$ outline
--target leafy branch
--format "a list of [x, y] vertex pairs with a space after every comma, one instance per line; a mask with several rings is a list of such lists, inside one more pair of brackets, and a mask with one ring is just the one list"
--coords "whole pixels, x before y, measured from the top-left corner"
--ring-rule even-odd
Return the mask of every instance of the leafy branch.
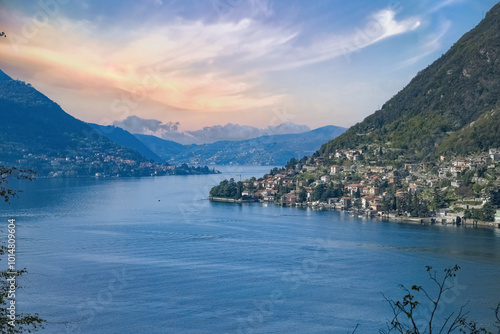
[[0, 165], [0, 198], [3, 198], [6, 203], [10, 203], [9, 202], [11, 198], [18, 198], [18, 194], [23, 190], [17, 190], [11, 189], [6, 187], [9, 178], [12, 178], [20, 180], [27, 180], [31, 181], [34, 180], [37, 173], [32, 170], [24, 170], [13, 167], [8, 168], [4, 166]]
[[[419, 285], [412, 285], [410, 290], [403, 285], [399, 285], [405, 294], [402, 300], [393, 300], [384, 296], [385, 300], [389, 303], [393, 314], [393, 319], [387, 325], [388, 329], [379, 331], [380, 334], [386, 334], [394, 332], [404, 334], [436, 333], [441, 334], [449, 334], [457, 331], [461, 333], [478, 334], [482, 333], [491, 334], [484, 328], [479, 326], [476, 322], [467, 320], [467, 316], [469, 312], [465, 311], [466, 304], [461, 307], [457, 312], [453, 312], [443, 319], [441, 324], [438, 324], [437, 311], [445, 293], [454, 287], [450, 280], [456, 277], [456, 273], [460, 268], [457, 264], [456, 266], [444, 269], [444, 275], [440, 278], [435, 270], [430, 266], [426, 266], [426, 271], [428, 272], [430, 280], [437, 286], [437, 294], [433, 297], [431, 293], [425, 288]], [[416, 319], [417, 313], [420, 309], [421, 303], [417, 297], [417, 295], [423, 296], [425, 300], [429, 301], [431, 306], [428, 320], [423, 324]], [[496, 316], [500, 325], [500, 303], [496, 310]]]
[[[10, 319], [7, 317], [8, 311], [9, 299], [8, 299], [10, 288], [10, 283], [6, 280], [12, 275], [6, 270], [2, 270], [0, 273], [0, 333], [13, 334], [26, 333], [26, 332], [30, 333], [44, 327], [43, 326], [44, 320], [39, 317], [38, 314], [30, 315], [32, 314], [16, 314], [15, 326], [11, 326], [9, 323]], [[24, 269], [16, 271], [16, 282], [15, 284], [16, 290], [20, 288], [17, 282], [17, 278], [28, 272]], [[3, 256], [9, 249], [4, 245], [0, 245], [0, 256]]]

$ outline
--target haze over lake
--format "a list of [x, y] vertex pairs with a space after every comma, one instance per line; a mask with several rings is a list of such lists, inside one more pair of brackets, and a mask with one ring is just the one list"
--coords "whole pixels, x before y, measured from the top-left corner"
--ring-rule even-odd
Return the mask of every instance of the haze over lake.
[[171, 176], [153, 178], [75, 179], [40, 179], [26, 185], [24, 193], [9, 205], [1, 205], [0, 216], [5, 221], [12, 216], [17, 219], [17, 267], [27, 267], [29, 273], [21, 282], [16, 301], [20, 312], [38, 312], [48, 323], [44, 333], [345, 333], [360, 324], [359, 333], [376, 333], [392, 314], [381, 293], [395, 300], [403, 295], [397, 284], [431, 284], [426, 278], [425, 264], [440, 269], [457, 264], [461, 266], [454, 288], [446, 297], [441, 316], [450, 313], [469, 300], [470, 318], [489, 326], [494, 322], [493, 309], [500, 300], [500, 233], [498, 229], [479, 229], [390, 223], [357, 218], [342, 213], [277, 207], [273, 205], [212, 203], [206, 200], [210, 188], [224, 178], [261, 177], [270, 167], [219, 167], [227, 171], [221, 175]]

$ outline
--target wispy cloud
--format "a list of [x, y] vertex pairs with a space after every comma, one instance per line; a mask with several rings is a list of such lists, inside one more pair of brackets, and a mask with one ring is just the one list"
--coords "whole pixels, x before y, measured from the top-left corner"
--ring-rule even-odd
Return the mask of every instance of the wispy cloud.
[[[118, 28], [113, 32], [101, 33], [94, 23], [89, 21], [71, 21], [61, 17], [55, 18], [38, 30], [36, 38], [18, 44], [19, 53], [15, 53], [7, 43], [0, 44], [0, 55], [5, 62], [18, 63], [22, 61], [24, 67], [41, 72], [48, 82], [71, 89], [86, 90], [107, 89], [131, 95], [142, 89], [146, 76], [155, 75], [158, 85], [147, 92], [147, 98], [161, 103], [170, 109], [202, 111], [236, 111], [275, 105], [281, 102], [286, 95], [265, 90], [260, 74], [264, 72], [296, 68], [331, 59], [360, 50], [391, 37], [414, 30], [419, 24], [417, 17], [398, 21], [394, 12], [390, 10], [383, 10], [368, 18], [366, 25], [346, 35], [332, 34], [307, 44], [297, 41], [302, 32], [299, 28], [274, 25], [249, 17], [234, 22], [221, 20], [210, 22], [178, 18], [172, 22], [161, 24], [154, 27]], [[29, 19], [21, 14], [2, 10], [0, 14], [2, 18], [17, 16], [11, 23], [10, 29], [22, 36], [22, 23]], [[273, 11], [265, 0], [251, 0], [254, 15], [272, 15]], [[145, 0], [160, 5], [161, 1]]]
[[370, 16], [363, 26], [355, 28], [352, 33], [344, 35], [331, 34], [330, 36], [324, 36], [310, 45], [304, 46], [294, 52], [289, 51], [285, 53], [295, 58], [278, 67], [278, 69], [287, 69], [311, 64], [324, 61], [342, 56], [347, 56], [352, 53], [357, 52], [393, 36], [400, 35], [414, 30], [420, 26], [420, 21], [417, 17], [413, 17], [399, 21], [396, 20], [396, 13], [392, 10], [388, 9], [384, 9]]
[[439, 31], [435, 33], [430, 34], [426, 37], [424, 42], [418, 47], [419, 53], [415, 56], [413, 56], [397, 65], [394, 69], [398, 69], [410, 66], [416, 63], [420, 60], [428, 56], [441, 49], [442, 45], [441, 41], [451, 27], [451, 21], [445, 21], [441, 26]]
[[432, 13], [437, 11], [443, 8], [448, 6], [453, 5], [464, 2], [464, 0], [443, 0], [441, 1], [437, 1], [437, 3], [430, 7], [430, 8], [429, 12]]

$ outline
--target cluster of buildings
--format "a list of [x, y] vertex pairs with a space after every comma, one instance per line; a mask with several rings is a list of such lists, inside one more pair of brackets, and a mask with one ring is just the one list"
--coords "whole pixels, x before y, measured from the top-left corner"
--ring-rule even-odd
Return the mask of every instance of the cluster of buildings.
[[[96, 151], [86, 155], [79, 155], [71, 157], [56, 157], [43, 154], [38, 155], [34, 154], [25, 154], [22, 158], [17, 160], [15, 166], [21, 169], [29, 169], [37, 171], [41, 176], [54, 177], [100, 176], [136, 176], [159, 175], [164, 175], [172, 171], [176, 167], [145, 161], [139, 161], [131, 158], [127, 158], [114, 152], [108, 152]], [[0, 162], [0, 164], [11, 165], [11, 162]]]
[[[258, 200], [262, 202], [273, 202], [286, 206], [305, 206], [346, 210], [361, 209], [365, 214], [378, 215], [388, 214], [383, 209], [383, 203], [386, 198], [406, 198], [411, 195], [419, 196], [422, 191], [438, 187], [453, 188], [459, 188], [462, 184], [461, 177], [468, 171], [474, 171], [473, 182], [482, 185], [491, 185], [492, 179], [475, 172], [480, 169], [488, 170], [499, 178], [493, 181], [500, 189], [500, 152], [493, 149], [486, 154], [448, 161], [443, 157], [434, 163], [411, 163], [381, 166], [373, 163], [372, 156], [360, 150], [338, 150], [326, 159], [322, 157], [310, 158], [302, 164], [298, 163], [295, 168], [283, 169], [267, 175], [262, 179], [244, 182], [243, 198], [250, 200]], [[319, 199], [314, 197], [315, 188], [320, 186], [338, 189], [333, 196], [329, 196]], [[485, 193], [475, 195], [471, 200], [478, 201], [484, 204], [487, 197]]]

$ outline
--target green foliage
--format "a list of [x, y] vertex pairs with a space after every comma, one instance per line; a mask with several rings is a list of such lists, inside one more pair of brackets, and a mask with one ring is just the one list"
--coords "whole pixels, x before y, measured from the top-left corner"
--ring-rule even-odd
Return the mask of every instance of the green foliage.
[[285, 166], [285, 169], [295, 169], [295, 168], [298, 163], [298, 162], [295, 158], [291, 158], [287, 163]]
[[349, 129], [344, 134], [322, 146], [320, 152], [326, 155], [340, 148], [353, 148], [371, 145], [378, 147], [403, 150], [406, 159], [419, 161], [432, 159], [441, 154], [468, 154], [500, 146], [500, 70], [498, 64], [500, 57], [500, 39], [497, 34], [500, 29], [500, 4], [497, 4], [477, 27], [465, 35], [443, 56], [417, 75], [404, 89], [383, 105], [382, 109], [377, 111]]
[[23, 191], [18, 191], [6, 187], [9, 178], [29, 180], [29, 181], [33, 180], [36, 175], [35, 171], [29, 170], [21, 170], [14, 167], [8, 168], [4, 166], [0, 165], [0, 198], [3, 198], [5, 202], [9, 202], [12, 197], [18, 197], [18, 193]]
[[[38, 314], [33, 315], [27, 314], [16, 314], [15, 326], [8, 325], [10, 320], [7, 316], [9, 312], [7, 309], [10, 305], [10, 299], [8, 299], [10, 288], [10, 283], [6, 280], [12, 276], [7, 270], [2, 270], [0, 273], [0, 333], [15, 334], [35, 331], [40, 328], [43, 328], [42, 324], [46, 321], [38, 317]], [[15, 168], [7, 168], [3, 166], [0, 166], [0, 196], [3, 197], [5, 202], [9, 202], [12, 197], [17, 197], [19, 192], [6, 187], [9, 178], [29, 180], [33, 180], [35, 173], [29, 170], [19, 170]], [[15, 283], [16, 289], [19, 288], [17, 278], [21, 277], [26, 271], [25, 269], [17, 271], [16, 279]], [[0, 243], [0, 257], [1, 257], [8, 252], [8, 247]]]
[[471, 188], [464, 184], [461, 184], [456, 190], [457, 197], [458, 196], [464, 198], [468, 197], [469, 198], [474, 196], [475, 194], [475, 193]]
[[331, 185], [319, 184], [314, 188], [312, 193], [311, 196], [311, 200], [314, 201], [318, 201], [327, 202], [329, 198], [337, 198], [341, 196], [342, 196], [342, 190], [340, 186], [339, 185], [335, 186]]
[[447, 204], [444, 197], [442, 192], [437, 187], [433, 189], [432, 200], [429, 205], [429, 206], [432, 211], [435, 211], [442, 208], [446, 208]]
[[[43, 324], [46, 320], [41, 319], [38, 314], [31, 315], [29, 314], [16, 314], [15, 326], [8, 325], [11, 320], [7, 317], [8, 311], [7, 309], [10, 305], [10, 299], [8, 299], [10, 284], [7, 280], [11, 275], [5, 270], [2, 271], [0, 271], [0, 332], [2, 333], [9, 334], [30, 333], [42, 328], [43, 330]], [[17, 282], [19, 277], [26, 273], [25, 269], [17, 271], [16, 280], [16, 290], [20, 288]], [[0, 247], [0, 256], [3, 256], [9, 249], [3, 244]]]
[[499, 205], [500, 207], [500, 189], [498, 189], [490, 192], [490, 200], [492, 204], [498, 207]]
[[269, 175], [273, 176], [282, 172], [285, 171], [285, 168], [281, 168], [275, 167], [272, 169], [271, 168]]
[[494, 205], [489, 201], [483, 205], [483, 208], [479, 209], [475, 209], [465, 210], [464, 214], [464, 218], [467, 219], [471, 219], [475, 221], [480, 221], [491, 222], [495, 221], [495, 217], [496, 209]]
[[241, 181], [237, 182], [232, 178], [229, 180], [224, 180], [218, 185], [214, 187], [210, 190], [210, 197], [219, 197], [233, 199], [237, 200], [242, 198], [243, 184]]
[[194, 175], [211, 174], [215, 173], [215, 169], [211, 169], [206, 166], [198, 166], [194, 167], [192, 166], [188, 166], [187, 164], [183, 164], [180, 166], [178, 166], [174, 168], [173, 174], [178, 175]]

